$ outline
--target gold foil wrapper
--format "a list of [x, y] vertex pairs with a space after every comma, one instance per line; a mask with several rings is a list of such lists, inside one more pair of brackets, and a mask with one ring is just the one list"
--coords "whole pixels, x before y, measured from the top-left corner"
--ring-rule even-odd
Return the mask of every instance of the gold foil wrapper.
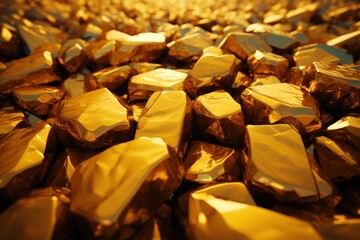
[[189, 71], [188, 76], [184, 81], [183, 84], [184, 91], [188, 94], [191, 99], [193, 99], [200, 95], [214, 91], [219, 89], [223, 89], [227, 90], [231, 88], [237, 73], [237, 69], [239, 62], [237, 58], [233, 55], [229, 54], [221, 55], [205, 54], [197, 61], [193, 68]]
[[241, 95], [241, 103], [244, 113], [249, 119], [250, 123], [255, 124], [263, 124], [286, 123], [293, 125], [300, 133], [304, 137], [309, 137], [319, 131], [322, 126], [320, 115], [316, 101], [309, 93], [302, 91], [300, 87], [286, 83], [280, 83], [251, 87], [247, 88]]
[[257, 50], [265, 52], [271, 52], [272, 48], [261, 38], [255, 34], [249, 33], [229, 33], [220, 44], [219, 46], [224, 52], [228, 52], [233, 54], [237, 57], [243, 60], [246, 60], [248, 56], [255, 53], [256, 51]]
[[332, 138], [330, 139], [338, 140], [344, 142], [358, 150], [360, 149], [360, 115], [358, 114], [352, 114], [354, 115], [349, 115], [342, 118], [336, 122], [330, 125], [326, 130], [327, 135], [328, 135]]
[[44, 189], [34, 190], [31, 194], [17, 201], [3, 212], [0, 216], [0, 229], [3, 239], [17, 239], [40, 240], [72, 239], [71, 230], [71, 220], [69, 212], [70, 198], [70, 191], [63, 188], [46, 188]]
[[77, 224], [88, 236], [103, 237], [109, 238], [115, 236], [118, 240], [129, 237], [152, 217], [160, 206], [165, 202], [181, 183], [183, 172], [182, 164], [173, 149], [169, 147], [161, 138], [139, 138], [132, 141], [116, 145], [94, 156], [81, 164], [76, 168], [71, 180], [72, 190], [72, 194], [71, 211], [77, 215], [78, 219]]
[[160, 59], [164, 55], [167, 48], [164, 36], [160, 34], [148, 32], [146, 33], [141, 33], [137, 35], [131, 36], [123, 42], [118, 42], [115, 47], [114, 51], [111, 55], [110, 61], [112, 66], [123, 65], [129, 62], [153, 62]]
[[198, 33], [195, 34], [189, 35], [188, 35], [182, 38], [180, 38], [168, 44], [169, 49], [168, 56], [174, 60], [176, 61], [187, 62], [196, 61], [201, 55], [204, 49], [213, 45], [213, 43], [209, 36]]
[[227, 181], [235, 181], [240, 179], [240, 154], [234, 149], [225, 147], [218, 145], [205, 142], [201, 141], [193, 141], [189, 146], [186, 154], [184, 159], [184, 163], [185, 173], [184, 177], [186, 180], [198, 182], [203, 184], [216, 182]]
[[252, 125], [248, 125], [246, 129], [245, 146], [243, 150], [244, 182], [252, 192], [260, 194], [265, 194], [282, 202], [295, 202], [300, 203], [331, 199], [337, 193], [330, 183], [326, 181], [321, 170], [311, 165], [315, 164], [309, 160], [300, 136], [292, 127], [286, 124], [280, 124], [276, 125], [264, 125], [258, 126]]
[[123, 87], [125, 90], [126, 86], [126, 80], [130, 77], [132, 70], [127, 64], [126, 66], [116, 67], [106, 68], [98, 71], [92, 74], [85, 78], [85, 88], [89, 91], [90, 91], [101, 88], [106, 88], [112, 91], [113, 90]]
[[184, 81], [188, 75], [182, 72], [170, 69], [159, 68], [154, 70], [153, 70], [133, 76], [130, 80], [128, 86], [128, 90], [131, 100], [145, 100], [149, 99], [152, 94], [157, 91], [181, 90], [183, 86]]
[[26, 125], [26, 119], [24, 113], [20, 111], [10, 110], [0, 110], [0, 137], [4, 136], [5, 135], [15, 129], [19, 126], [24, 125]]
[[5, 93], [9, 93], [13, 88], [23, 86], [30, 86], [44, 84], [59, 81], [60, 77], [55, 73], [54, 68], [54, 63], [50, 52], [46, 51], [45, 52], [32, 55], [12, 62], [8, 64], [6, 70], [0, 73], [0, 92]]
[[192, 133], [193, 117], [191, 102], [184, 91], [166, 91], [162, 92], [155, 92], [149, 99], [139, 118], [137, 128], [135, 135], [135, 139], [142, 137], [160, 137], [178, 153], [181, 159], [182, 159], [186, 151], [187, 145]]
[[[190, 195], [189, 204], [189, 216], [188, 214], [189, 229], [188, 234], [190, 239], [292, 239], [296, 238], [313, 239], [322, 239], [319, 233], [309, 223], [263, 208], [225, 198], [219, 198], [206, 193], [194, 193]], [[287, 226], [284, 228], [284, 223]]]
[[65, 90], [54, 87], [45, 86], [39, 85], [41, 86], [28, 86], [24, 87], [16, 88], [11, 92], [15, 98], [18, 105], [27, 110], [33, 113], [38, 116], [42, 116], [46, 115], [51, 111], [52, 107], [62, 99], [65, 94]]
[[88, 61], [88, 56], [86, 50], [87, 46], [87, 42], [81, 39], [72, 39], [67, 41], [63, 44], [59, 53], [58, 59], [60, 63], [61, 64], [62, 64], [69, 73], [73, 73], [76, 72], [86, 65]]
[[345, 111], [351, 110], [360, 107], [360, 92], [359, 88], [360, 84], [360, 71], [355, 70], [350, 67], [346, 66], [335, 65], [330, 63], [318, 62], [314, 62], [307, 70], [305, 76], [304, 75], [303, 87], [307, 89], [320, 103], [323, 106], [334, 110]]
[[56, 152], [56, 142], [55, 135], [51, 126], [44, 122], [43, 122], [31, 127], [14, 130], [2, 138], [0, 140], [0, 197], [2, 200], [0, 205], [4, 206], [16, 200], [24, 194], [34, 188], [39, 187], [39, 185], [43, 179], [50, 164]]
[[127, 141], [131, 139], [131, 124], [128, 117], [128, 111], [126, 107], [122, 105], [108, 89], [104, 88], [96, 90], [63, 100], [53, 107], [48, 121], [52, 123], [56, 129], [59, 140], [63, 145], [71, 147], [84, 147], [92, 149], [99, 149], [113, 145], [122, 142]]
[[249, 67], [249, 71], [254, 75], [273, 75], [277, 77], [278, 79], [282, 79], [284, 76], [288, 68], [289, 64], [287, 59], [279, 55], [267, 52], [262, 52], [257, 50], [254, 54], [253, 54], [247, 59], [247, 63]]
[[315, 139], [315, 151], [319, 164], [326, 175], [331, 179], [336, 182], [347, 180], [360, 175], [360, 152], [358, 149], [354, 148], [347, 144], [338, 140], [333, 140], [324, 136], [320, 136]]
[[207, 138], [228, 146], [239, 147], [242, 145], [245, 128], [245, 121], [240, 104], [233, 99], [230, 94], [222, 90], [217, 91], [205, 94], [198, 97], [193, 101], [194, 122], [197, 129], [199, 130], [200, 134]]

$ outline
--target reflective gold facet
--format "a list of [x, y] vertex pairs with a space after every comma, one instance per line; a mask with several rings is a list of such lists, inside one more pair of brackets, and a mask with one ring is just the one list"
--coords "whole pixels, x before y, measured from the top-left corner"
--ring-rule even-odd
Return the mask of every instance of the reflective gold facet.
[[135, 135], [135, 139], [142, 137], [161, 137], [165, 142], [176, 150], [181, 158], [184, 156], [189, 139], [192, 133], [192, 125], [193, 123], [191, 102], [184, 91], [166, 91], [162, 92], [156, 92], [152, 94], [147, 103], [139, 118], [137, 129]]
[[327, 128], [327, 132], [331, 138], [345, 142], [351, 146], [355, 147], [356, 149], [360, 149], [360, 115], [354, 115], [345, 116], [331, 125]]
[[87, 42], [81, 39], [71, 39], [62, 44], [61, 50], [60, 50], [58, 58], [60, 63], [61, 64], [65, 67], [68, 72], [72, 73], [77, 71], [86, 65], [88, 61], [88, 57], [86, 52]]
[[10, 132], [22, 123], [25, 123], [25, 117], [24, 113], [20, 111], [8, 110], [0, 110], [0, 137]]
[[118, 231], [125, 232], [127, 228], [142, 226], [170, 196], [180, 184], [183, 173], [183, 169], [178, 158], [173, 150], [167, 146], [165, 142], [159, 138], [147, 138], [142, 137], [129, 142], [116, 145], [94, 156], [82, 163], [76, 168], [71, 180], [72, 190], [72, 194], [71, 211], [84, 219], [87, 223], [78, 222], [80, 228], [87, 232], [88, 236], [100, 236], [107, 237], [114, 236]]
[[58, 134], [60, 141], [67, 146], [79, 146], [91, 148], [100, 148], [113, 145], [117, 143], [130, 140], [130, 124], [127, 110], [115, 97], [108, 89], [104, 88], [82, 94], [78, 96], [66, 99], [55, 105], [50, 115]]
[[70, 76], [63, 82], [62, 87], [65, 91], [66, 93], [66, 97], [73, 97], [78, 96], [86, 92], [85, 90], [84, 83], [85, 75], [81, 73], [78, 73]]

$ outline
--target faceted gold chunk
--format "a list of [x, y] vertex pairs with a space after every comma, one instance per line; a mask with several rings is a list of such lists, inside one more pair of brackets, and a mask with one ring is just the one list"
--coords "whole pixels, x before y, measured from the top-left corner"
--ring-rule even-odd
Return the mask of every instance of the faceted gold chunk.
[[198, 34], [189, 35], [182, 38], [176, 40], [168, 44], [169, 50], [168, 54], [170, 58], [171, 58], [177, 61], [189, 62], [197, 60], [200, 56], [205, 48], [209, 47], [213, 45], [212, 41], [208, 36], [204, 35], [198, 33]]
[[192, 99], [200, 95], [214, 91], [220, 89], [230, 89], [235, 78], [237, 72], [238, 60], [235, 56], [230, 54], [220, 55], [205, 54], [197, 61], [193, 68], [189, 71], [189, 75], [184, 81], [183, 85], [186, 92]]
[[254, 53], [257, 50], [265, 52], [271, 52], [272, 50], [270, 46], [261, 38], [255, 34], [249, 33], [230, 33], [220, 44], [219, 46], [223, 51], [228, 52], [233, 54], [239, 58], [244, 60], [249, 56]]
[[356, 58], [360, 56], [360, 30], [359, 30], [346, 34], [342, 35], [336, 38], [334, 38], [328, 41], [327, 44], [331, 46], [334, 46], [345, 49], [352, 53], [355, 58], [356, 56]]
[[50, 114], [51, 118], [48, 120], [52, 122], [57, 131], [61, 143], [67, 146], [78, 146], [99, 149], [103, 147], [107, 147], [118, 143], [130, 140], [130, 124], [127, 110], [115, 97], [108, 89], [104, 88], [96, 90], [63, 100], [55, 106]]
[[293, 67], [289, 69], [288, 70], [286, 73], [283, 81], [287, 83], [289, 83], [299, 86], [303, 85], [302, 84], [304, 75], [303, 71], [302, 71], [297, 67]]
[[278, 79], [282, 79], [284, 76], [288, 68], [289, 64], [287, 59], [279, 55], [273, 54], [274, 53], [263, 52], [256, 50], [256, 52], [247, 59], [247, 63], [250, 69], [248, 70], [254, 75], [275, 75]]
[[278, 200], [284, 202], [312, 202], [332, 198], [336, 191], [331, 184], [323, 177], [321, 171], [317, 168], [315, 163], [310, 164], [302, 141], [300, 136], [291, 126], [284, 124], [276, 125], [262, 125], [258, 126], [252, 125], [248, 125], [246, 129], [245, 146], [243, 151], [244, 177], [244, 181], [251, 191], [260, 193], [275, 197]]
[[159, 91], [182, 90], [183, 82], [188, 75], [188, 74], [178, 71], [170, 69], [161, 68], [157, 68], [157, 69], [149, 71], [133, 76], [130, 80], [128, 86], [128, 90], [131, 100], [147, 100], [151, 96], [154, 91]]
[[2, 138], [0, 140], [0, 197], [2, 200], [0, 205], [3, 206], [15, 200], [28, 191], [39, 186], [45, 175], [46, 171], [50, 164], [54, 156], [56, 148], [56, 141], [54, 132], [52, 131], [52, 127], [44, 122], [42, 122], [31, 127], [14, 130]]
[[63, 82], [62, 87], [65, 91], [66, 93], [66, 97], [73, 97], [78, 96], [86, 92], [85, 90], [84, 83], [85, 75], [81, 73], [78, 73], [70, 76]]
[[110, 57], [115, 47], [116, 41], [114, 40], [101, 40], [90, 44], [87, 49], [91, 60], [93, 65], [98, 69], [101, 69], [106, 67], [110, 67]]
[[273, 84], [256, 86], [247, 88], [241, 95], [241, 104], [246, 115], [252, 124], [263, 124], [286, 123], [293, 125], [302, 135], [306, 136], [311, 135], [317, 132], [321, 129], [322, 125], [319, 111], [315, 100], [309, 93], [302, 91], [300, 87], [286, 83], [280, 83], [278, 84]]
[[110, 90], [114, 90], [118, 88], [122, 87], [126, 89], [126, 80], [130, 77], [132, 69], [127, 65], [124, 66], [118, 67], [114, 67], [102, 69], [94, 73], [93, 73], [85, 78], [85, 87], [87, 91], [90, 91], [104, 87]]
[[222, 144], [230, 146], [239, 147], [243, 141], [243, 137], [245, 129], [245, 123], [244, 118], [240, 104], [233, 99], [230, 94], [222, 90], [217, 91], [202, 95], [197, 98], [193, 101], [194, 121], [196, 128], [199, 129], [201, 135], [212, 140], [215, 140]]
[[142, 137], [129, 142], [124, 143], [113, 146], [83, 162], [76, 168], [71, 180], [72, 192], [71, 211], [76, 214], [83, 221], [78, 220], [79, 226], [88, 236], [103, 237], [109, 237], [113, 236], [118, 232], [130, 235], [147, 222], [155, 212], [170, 196], [176, 189], [180, 185], [183, 174], [183, 169], [181, 164], [173, 149], [169, 147], [161, 138], [150, 138]]
[[51, 87], [45, 86], [39, 85], [41, 86], [28, 86], [16, 88], [12, 91], [12, 94], [15, 98], [18, 105], [27, 110], [39, 116], [47, 115], [55, 104], [59, 102], [63, 98], [65, 91], [61, 89], [55, 87]]
[[307, 90], [319, 101], [322, 106], [330, 108], [330, 109], [344, 111], [354, 109], [360, 107], [360, 93], [359, 89], [360, 85], [360, 72], [347, 66], [333, 65], [335, 64], [320, 62], [314, 62], [306, 71], [303, 82], [303, 87]]
[[356, 114], [352, 115], [346, 116], [342, 118], [328, 127], [327, 130], [328, 135], [333, 139], [339, 140], [345, 142], [350, 145], [356, 148], [356, 149], [360, 149], [360, 115], [354, 115]]
[[0, 110], [0, 137], [10, 132], [14, 129], [23, 124], [25, 125], [25, 117], [24, 113], [20, 111], [8, 110]]
[[166, 44], [164, 35], [148, 32], [150, 33], [141, 33], [137, 35], [132, 36], [128, 38], [123, 42], [116, 45], [115, 49], [111, 56], [110, 63], [114, 66], [126, 64], [129, 62], [152, 62], [160, 59], [163, 55], [166, 48]]
[[65, 42], [62, 46], [58, 57], [60, 64], [62, 64], [66, 69], [69, 73], [77, 72], [79, 70], [87, 64], [88, 60], [88, 56], [86, 52], [87, 43], [84, 40], [80, 39], [73, 39]]
[[360, 151], [338, 140], [333, 140], [324, 136], [320, 136], [315, 139], [315, 152], [320, 166], [326, 175], [332, 180], [337, 182], [347, 180], [353, 177], [360, 175]]
[[[206, 193], [194, 193], [190, 195], [189, 204], [189, 212], [188, 216], [189, 228], [189, 237], [193, 239], [283, 239], [291, 239], [295, 238], [314, 239], [322, 239], [318, 232], [309, 223], [259, 207], [222, 198], [218, 198]], [[286, 222], [286, 227], [283, 226]]]
[[234, 149], [225, 147], [218, 145], [205, 142], [201, 141], [193, 141], [189, 146], [186, 155], [184, 159], [184, 163], [185, 173], [184, 178], [190, 181], [195, 181], [201, 183], [211, 183], [221, 181], [234, 181], [239, 180], [240, 176], [240, 156], [238, 152]]
[[188, 142], [192, 132], [192, 124], [193, 118], [192, 113], [191, 102], [184, 91], [165, 91], [163, 92], [157, 92], [153, 93], [147, 102], [145, 108], [142, 112], [139, 118], [137, 128], [135, 135], [135, 139], [142, 137], [160, 137], [169, 145], [174, 148], [181, 158], [184, 156]]
[[250, 86], [252, 86], [250, 87], [264, 85], [273, 84], [277, 84], [282, 82], [275, 76], [273, 75], [255, 75], [254, 77], [254, 81], [252, 82]]
[[155, 63], [141, 62], [137, 62], [139, 63], [130, 63], [129, 66], [138, 74], [146, 72], [157, 69], [157, 68], [161, 68], [162, 66], [161, 64]]
[[61, 80], [54, 70], [54, 63], [50, 52], [46, 51], [45, 52], [32, 55], [12, 62], [8, 64], [6, 70], [0, 73], [0, 92], [9, 93], [13, 88], [23, 86], [30, 86], [43, 84]]
[[69, 216], [70, 191], [62, 188], [46, 188], [34, 191], [29, 195], [19, 200], [4, 211], [0, 216], [0, 222], [2, 222], [0, 229], [3, 239], [22, 239], [35, 240], [66, 239], [70, 239], [72, 236], [72, 231], [70, 215]]

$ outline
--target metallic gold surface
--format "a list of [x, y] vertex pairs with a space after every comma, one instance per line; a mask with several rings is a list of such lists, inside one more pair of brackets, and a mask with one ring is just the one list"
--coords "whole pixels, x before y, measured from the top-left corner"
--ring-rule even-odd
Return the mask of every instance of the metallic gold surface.
[[217, 90], [217, 91], [205, 94], [198, 97], [193, 101], [194, 119], [195, 126], [203, 136], [210, 139], [229, 146], [239, 147], [242, 143], [245, 129], [245, 122], [243, 113], [240, 104], [233, 99], [230, 94], [222, 90]]
[[192, 133], [193, 117], [191, 102], [184, 91], [165, 91], [163, 92], [156, 92], [152, 94], [147, 103], [139, 118], [137, 129], [135, 135], [135, 139], [142, 137], [160, 137], [178, 153], [181, 159], [182, 159], [186, 151], [188, 142]]
[[221, 55], [205, 54], [197, 61], [193, 68], [189, 72], [189, 76], [185, 79], [183, 84], [185, 92], [193, 99], [200, 95], [214, 91], [220, 89], [230, 89], [235, 78], [237, 72], [237, 68], [239, 63], [238, 59], [233, 55], [229, 54]]
[[308, 91], [319, 101], [322, 106], [330, 108], [330, 109], [344, 111], [354, 109], [360, 107], [360, 92], [359, 88], [360, 84], [360, 72], [349, 67], [320, 62], [314, 62], [307, 70], [303, 82], [303, 86]]
[[142, 137], [129, 142], [116, 145], [94, 156], [81, 164], [76, 168], [71, 180], [72, 190], [72, 194], [71, 211], [80, 216], [84, 221], [78, 221], [79, 227], [86, 231], [88, 236], [106, 237], [115, 236], [119, 230], [121, 236], [132, 233], [131, 228], [140, 228], [170, 196], [180, 184], [183, 174], [183, 168], [178, 158], [172, 148], [169, 148], [163, 140], [159, 138], [150, 138]]
[[289, 64], [287, 59], [279, 55], [267, 52], [263, 52], [256, 50], [256, 52], [250, 56], [247, 60], [247, 65], [248, 63], [250, 73], [254, 75], [275, 75], [278, 79], [282, 79], [284, 76], [288, 68]]
[[48, 168], [54, 156], [56, 147], [56, 139], [51, 126], [44, 122], [43, 122], [31, 127], [14, 130], [2, 138], [0, 140], [0, 187], [1, 205], [6, 204], [15, 200], [28, 191], [38, 186], [43, 179]]
[[128, 38], [123, 42], [116, 45], [114, 52], [112, 53], [110, 61], [112, 66], [127, 64], [129, 62], [152, 62], [158, 60], [165, 53], [166, 47], [165, 37], [160, 34], [148, 32], [149, 33], [141, 33], [137, 35], [132, 36]]
[[[290, 217], [259, 207], [222, 198], [218, 198], [206, 193], [194, 193], [190, 195], [189, 204], [189, 213], [188, 217], [189, 227], [189, 238], [192, 239], [291, 239], [295, 238], [318, 239], [322, 239], [319, 234], [309, 223]], [[283, 226], [286, 222], [286, 227]]]
[[152, 92], [160, 91], [181, 90], [183, 86], [183, 82], [188, 75], [182, 72], [170, 69], [161, 68], [157, 68], [157, 69], [149, 71], [133, 76], [130, 80], [128, 86], [129, 95], [131, 100], [146, 100], [154, 93]]
[[271, 75], [255, 75], [254, 77], [254, 81], [252, 82], [250, 86], [252, 86], [250, 87], [264, 85], [273, 84], [277, 84], [282, 82], [275, 76]]
[[46, 51], [45, 52], [32, 55], [12, 62], [8, 64], [6, 70], [0, 73], [0, 92], [5, 93], [9, 93], [13, 88], [23, 86], [30, 86], [44, 84], [59, 81], [60, 77], [56, 74], [53, 68], [54, 67], [54, 63], [50, 52]]
[[315, 138], [315, 150], [319, 164], [327, 176], [332, 180], [337, 182], [347, 180], [353, 177], [360, 175], [360, 151], [340, 141], [322, 136]]
[[163, 67], [162, 66], [162, 65], [157, 63], [139, 62], [132, 62], [134, 63], [130, 63], [129, 65], [136, 73], [137, 74], [143, 73]]
[[141, 103], [136, 103], [131, 105], [132, 113], [133, 111], [133, 117], [135, 122], [138, 122], [140, 116], [142, 112], [145, 108], [146, 104], [146, 102], [139, 102]]
[[114, 90], [122, 86], [126, 89], [126, 80], [130, 77], [131, 73], [131, 69], [132, 68], [127, 65], [119, 67], [114, 67], [102, 69], [94, 73], [93, 73], [85, 78], [85, 86], [86, 90], [90, 91], [101, 88], [106, 88], [110, 90]]
[[16, 127], [20, 125], [25, 124], [25, 117], [24, 113], [20, 111], [10, 110], [0, 110], [0, 137], [1, 137], [15, 129], [16, 129]]
[[86, 52], [87, 44], [88, 46], [87, 42], [81, 39], [71, 39], [62, 44], [61, 50], [60, 50], [58, 58], [59, 62], [64, 66], [69, 73], [73, 73], [79, 70], [87, 64], [88, 60], [88, 56]]
[[100, 69], [108, 67], [110, 67], [110, 57], [115, 47], [116, 41], [114, 40], [101, 40], [92, 43], [88, 46], [87, 50], [93, 65], [94, 65], [96, 69]]
[[65, 91], [66, 93], [66, 97], [73, 97], [78, 96], [86, 92], [85, 90], [84, 83], [85, 75], [81, 73], [79, 73], [71, 75], [63, 82], [62, 87]]
[[252, 125], [248, 125], [246, 129], [245, 146], [243, 152], [244, 176], [244, 182], [252, 191], [270, 194], [280, 201], [285, 202], [313, 202], [332, 195], [334, 191], [331, 185], [325, 181], [318, 173], [319, 169], [316, 171], [312, 168], [309, 161], [302, 141], [300, 136], [291, 126], [282, 124], [276, 125], [264, 125], [258, 126]]
[[241, 96], [241, 103], [244, 112], [252, 124], [260, 124], [287, 123], [292, 125], [303, 135], [310, 135], [319, 131], [322, 125], [319, 112], [316, 101], [314, 99], [309, 93], [302, 91], [300, 87], [286, 83], [281, 83], [277, 84], [273, 84], [250, 87], [243, 92]]
[[235, 181], [240, 179], [240, 154], [234, 149], [225, 147], [218, 145], [205, 142], [201, 141], [193, 141], [189, 146], [186, 155], [184, 159], [184, 163], [185, 173], [184, 178], [190, 181], [195, 181], [201, 183], [211, 183], [221, 181]]
[[64, 146], [77, 146], [90, 148], [94, 149], [98, 148], [107, 147], [122, 142], [130, 140], [130, 124], [127, 110], [115, 97], [108, 89], [103, 88], [69, 98], [64, 100], [55, 105], [51, 112], [49, 121], [52, 122], [57, 131], [59, 139]]
[[360, 115], [354, 115], [356, 114], [352, 115], [346, 116], [329, 126], [326, 130], [328, 135], [333, 139], [345, 142], [351, 146], [358, 150], [360, 149]]
[[334, 240], [339, 239], [341, 239], [356, 240], [360, 234], [360, 220], [358, 219], [346, 219], [342, 220], [338, 220], [333, 222], [333, 223], [323, 227], [319, 230], [324, 239]]
[[186, 62], [196, 61], [201, 55], [204, 49], [213, 45], [212, 40], [207, 36], [202, 34], [196, 33], [198, 34], [192, 34], [176, 40], [168, 44], [169, 49], [168, 56], [177, 61], [181, 61]]
[[233, 54], [237, 57], [243, 60], [244, 60], [249, 56], [254, 53], [257, 50], [265, 52], [271, 52], [272, 50], [270, 46], [261, 38], [255, 34], [249, 33], [231, 33], [220, 43], [219, 47], [225, 52], [228, 52]]
[[59, 102], [63, 97], [65, 93], [65, 90], [54, 87], [50, 87], [46, 86], [39, 85], [41, 86], [27, 86], [13, 89], [11, 93], [15, 98], [18, 105], [27, 110], [39, 116], [47, 115], [55, 104]]
[[360, 55], [360, 45], [359, 41], [360, 37], [360, 30], [356, 30], [358, 31], [351, 32], [332, 39], [327, 42], [327, 44], [331, 46], [335, 46], [347, 50], [353, 54], [353, 56], [359, 57]]
[[290, 83], [301, 87], [303, 80], [304, 74], [302, 70], [301, 70], [297, 67], [293, 67], [289, 69], [288, 70], [286, 73], [283, 81], [287, 83]]
[[71, 232], [69, 226], [70, 225], [69, 216], [70, 191], [66, 189], [56, 188], [47, 188], [34, 191], [28, 196], [19, 200], [4, 211], [0, 216], [0, 230], [2, 234], [2, 239], [18, 239], [41, 240], [59, 239], [64, 238], [69, 239]]

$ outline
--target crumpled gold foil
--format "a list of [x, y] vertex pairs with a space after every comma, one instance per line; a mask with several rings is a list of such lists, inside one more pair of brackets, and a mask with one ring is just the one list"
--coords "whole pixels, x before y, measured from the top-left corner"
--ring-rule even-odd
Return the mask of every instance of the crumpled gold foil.
[[189, 146], [186, 154], [184, 159], [184, 163], [185, 173], [184, 178], [190, 181], [193, 181], [201, 183], [211, 183], [221, 181], [235, 181], [240, 179], [240, 154], [234, 149], [202, 141], [193, 141]]
[[69, 73], [73, 73], [79, 70], [87, 64], [89, 59], [86, 50], [87, 46], [87, 42], [83, 40], [78, 38], [79, 39], [73, 39], [69, 40], [62, 44], [61, 50], [60, 50], [58, 58], [58, 59], [61, 65], [62, 64]]
[[102, 69], [94, 73], [93, 73], [85, 78], [85, 86], [86, 90], [90, 91], [101, 88], [106, 88], [110, 90], [114, 90], [121, 87], [126, 88], [126, 80], [130, 77], [132, 70], [128, 65], [123, 66], [119, 67], [114, 67]]
[[360, 175], [360, 151], [345, 143], [338, 140], [328, 138], [324, 136], [320, 136], [315, 139], [315, 153], [317, 157], [319, 164], [326, 175], [332, 180], [336, 182], [344, 181], [349, 179]]
[[254, 75], [273, 75], [277, 77], [278, 79], [282, 79], [284, 76], [288, 68], [289, 64], [287, 59], [282, 56], [267, 52], [262, 52], [258, 50], [256, 50], [256, 52], [248, 57], [247, 62], [247, 63], [249, 67], [249, 71]]
[[48, 188], [35, 190], [29, 195], [17, 201], [3, 212], [0, 216], [0, 230], [2, 235], [2, 239], [17, 239], [40, 240], [71, 239], [71, 221], [69, 212], [70, 194], [69, 189], [51, 187], [53, 188]]
[[[267, 194], [282, 202], [295, 202], [299, 203], [310, 202], [315, 202], [324, 199], [331, 199], [337, 192], [330, 183], [326, 181], [321, 170], [311, 165], [316, 164], [309, 161], [307, 154], [300, 136], [290, 125], [284, 124], [279, 124], [275, 125], [246, 125], [245, 147], [243, 150], [244, 182], [252, 192], [263, 194]], [[336, 205], [340, 199], [337, 198], [334, 205]]]
[[155, 61], [159, 59], [164, 55], [167, 48], [164, 35], [159, 34], [150, 32], [146, 32], [131, 36], [123, 42], [117, 43], [114, 50], [111, 55], [110, 62], [112, 66], [127, 64], [129, 62], [151, 62]]
[[25, 126], [25, 117], [24, 113], [20, 111], [10, 110], [0, 110], [0, 137], [1, 137], [10, 132], [18, 126], [24, 124]]
[[231, 33], [227, 35], [225, 39], [221, 42], [219, 46], [224, 52], [228, 52], [233, 54], [237, 57], [243, 60], [246, 60], [249, 55], [253, 54], [257, 50], [265, 52], [271, 52], [272, 50], [270, 46], [261, 38], [255, 34], [249, 33], [241, 33], [235, 32], [237, 33]]
[[216, 90], [221, 89], [229, 90], [233, 83], [237, 73], [237, 69], [239, 61], [235, 56], [231, 54], [219, 55], [207, 54], [203, 54], [200, 58], [189, 72], [188, 77], [184, 80], [183, 85], [184, 90], [188, 94], [191, 99], [193, 99], [200, 95], [211, 92]]
[[193, 117], [191, 102], [184, 91], [165, 91], [163, 92], [156, 92], [152, 94], [147, 103], [139, 118], [137, 128], [135, 135], [135, 139], [141, 137], [160, 137], [178, 153], [181, 159], [182, 159], [186, 151], [187, 145], [192, 133]]
[[328, 127], [326, 130], [327, 134], [331, 137], [331, 139], [337, 140], [345, 142], [351, 146], [358, 150], [360, 149], [360, 115], [358, 114], [352, 114], [354, 115], [349, 115], [342, 118]]
[[7, 68], [2, 72], [0, 72], [0, 92], [5, 93], [9, 93], [13, 88], [23, 86], [30, 86], [37, 85], [59, 81], [60, 77], [55, 73], [54, 68], [54, 64], [51, 53], [49, 51], [45, 51], [45, 52], [34, 54], [7, 64]]
[[21, 196], [30, 190], [39, 186], [44, 177], [47, 170], [56, 152], [56, 138], [51, 126], [44, 122], [42, 122], [31, 127], [14, 130], [2, 138], [0, 140], [0, 195], [1, 201], [0, 206], [3, 206], [16, 200]]
[[231, 199], [221, 198], [205, 193], [192, 193], [189, 199], [189, 211], [188, 218], [189, 226], [188, 237], [191, 239], [265, 239], [318, 239], [322, 239], [318, 232], [309, 223], [259, 207], [248, 204], [235, 201]]
[[183, 168], [181, 163], [174, 150], [170, 147], [160, 138], [149, 138], [143, 137], [131, 141], [113, 146], [82, 163], [76, 168], [71, 180], [72, 190], [72, 194], [71, 211], [77, 215], [78, 219], [77, 224], [88, 236], [103, 237], [107, 237], [117, 236], [117, 240], [129, 237], [152, 217], [156, 211], [170, 196], [177, 188], [181, 182], [183, 174]]
[[56, 128], [59, 141], [66, 146], [75, 147], [73, 146], [95, 149], [99, 149], [113, 145], [122, 142], [127, 141], [131, 139], [131, 124], [128, 118], [128, 111], [126, 107], [122, 105], [108, 89], [103, 88], [96, 90], [63, 100], [53, 107], [48, 120]]
[[346, 111], [360, 107], [360, 71], [357, 71], [347, 66], [342, 66], [329, 63], [319, 62], [314, 62], [306, 71], [303, 82], [303, 87], [308, 91], [319, 101], [322, 106], [335, 110]]
[[157, 69], [149, 71], [133, 76], [130, 80], [128, 86], [128, 90], [131, 100], [147, 100], [154, 92], [159, 91], [181, 90], [183, 86], [183, 81], [187, 78], [188, 74], [178, 71], [170, 69], [161, 68], [157, 68]]
[[287, 123], [292, 125], [297, 129], [298, 129], [301, 135], [307, 137], [312, 135], [321, 129], [322, 124], [316, 100], [311, 95], [305, 91], [302, 91], [300, 87], [286, 83], [281, 83], [277, 84], [273, 84], [256, 86], [247, 88], [241, 95], [241, 104], [244, 112], [252, 124], [260, 124]]
[[201, 55], [204, 49], [213, 45], [213, 43], [211, 39], [206, 35], [198, 33], [190, 35], [188, 35], [182, 38], [180, 38], [168, 44], [169, 49], [168, 56], [174, 60], [179, 61], [187, 62], [196, 61]]
[[13, 89], [11, 93], [15, 97], [17, 104], [26, 110], [30, 111], [36, 115], [41, 116], [47, 115], [55, 104], [59, 102], [65, 94], [65, 90], [54, 87], [39, 85], [41, 86], [27, 86]]
[[200, 134], [212, 140], [215, 140], [220, 143], [229, 146], [238, 147], [242, 144], [245, 130], [245, 122], [243, 113], [240, 104], [233, 99], [230, 94], [222, 90], [218, 90], [213, 92], [202, 95], [198, 97], [193, 101], [194, 121], [196, 128], [199, 130]]

